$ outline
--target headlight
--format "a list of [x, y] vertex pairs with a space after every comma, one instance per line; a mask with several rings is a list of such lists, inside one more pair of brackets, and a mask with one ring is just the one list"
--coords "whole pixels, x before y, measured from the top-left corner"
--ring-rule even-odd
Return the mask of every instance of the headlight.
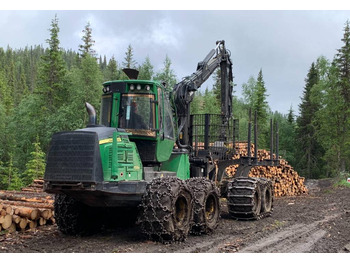
[[134, 90], [134, 88], [135, 88], [133, 84], [130, 85], [130, 90]]
[[137, 90], [141, 90], [141, 85], [139, 83], [137, 86]]

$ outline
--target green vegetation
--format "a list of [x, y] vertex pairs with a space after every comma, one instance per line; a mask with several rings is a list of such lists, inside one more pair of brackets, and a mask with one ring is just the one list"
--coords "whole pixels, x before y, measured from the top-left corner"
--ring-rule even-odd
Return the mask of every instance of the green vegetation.
[[350, 173], [342, 173], [338, 176], [340, 177], [337, 177], [336, 181], [333, 186], [336, 187], [349, 187], [350, 189], [350, 182], [348, 182], [348, 178], [350, 178]]
[[[132, 44], [128, 45], [124, 58], [112, 57], [108, 59], [104, 54], [96, 54], [94, 48], [93, 32], [89, 21], [84, 28], [80, 46], [75, 47], [80, 51], [65, 50], [60, 47], [60, 36], [59, 20], [56, 15], [52, 20], [47, 41], [48, 47], [38, 46], [29, 46], [14, 50], [9, 45], [6, 49], [0, 48], [0, 189], [17, 189], [30, 183], [34, 179], [43, 176], [45, 165], [45, 157], [52, 134], [57, 131], [72, 130], [85, 127], [88, 119], [84, 106], [84, 102], [89, 102], [99, 111], [101, 90], [103, 81], [126, 79], [125, 75], [121, 70], [124, 66], [139, 69], [139, 78], [165, 81], [170, 90], [178, 80], [170, 58], [166, 55], [163, 68], [156, 72], [149, 56], [142, 61], [135, 61]], [[289, 161], [302, 176], [313, 178], [339, 177], [339, 185], [349, 185], [341, 176], [350, 170], [350, 29], [348, 20], [343, 30], [342, 46], [338, 49], [332, 61], [321, 56], [315, 61], [310, 61], [310, 69], [306, 73], [305, 84], [297, 114], [292, 107], [287, 115], [276, 112], [272, 112], [267, 102], [269, 87], [265, 84], [262, 69], [257, 72], [252, 72], [256, 77], [251, 76], [242, 87], [243, 93], [243, 97], [233, 96], [233, 116], [239, 119], [241, 141], [246, 139], [249, 109], [257, 111], [259, 122], [259, 148], [269, 148], [269, 118], [279, 123], [280, 137], [280, 154]], [[220, 113], [220, 70], [214, 74], [214, 86], [200, 90], [196, 93], [191, 108], [191, 113]]]

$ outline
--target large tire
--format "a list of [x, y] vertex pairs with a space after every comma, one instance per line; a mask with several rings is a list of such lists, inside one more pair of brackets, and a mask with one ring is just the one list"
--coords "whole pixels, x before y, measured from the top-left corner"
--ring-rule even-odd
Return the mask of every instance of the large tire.
[[264, 178], [260, 178], [262, 200], [261, 209], [261, 213], [262, 213], [264, 217], [268, 216], [272, 216], [271, 215], [273, 211], [273, 205], [274, 195], [272, 181]]
[[69, 196], [64, 194], [56, 194], [55, 198], [54, 207], [56, 223], [59, 229], [63, 234], [70, 235], [88, 235], [94, 233], [95, 231], [94, 225], [95, 221], [93, 212], [89, 212], [88, 207], [80, 202]]
[[252, 178], [236, 178], [228, 183], [228, 193], [227, 195], [229, 212], [232, 217], [239, 220], [256, 220], [261, 218], [261, 188], [260, 183], [258, 178]]
[[197, 178], [192, 178], [186, 181], [189, 187], [192, 192], [194, 201], [193, 207], [194, 213], [193, 220], [193, 224], [191, 228], [191, 233], [196, 235], [205, 234], [211, 233], [217, 226], [219, 221], [220, 215], [220, 204], [219, 199], [220, 193], [214, 182], [207, 179], [203, 177]]
[[157, 178], [151, 181], [147, 186], [146, 192], [143, 197], [140, 206], [140, 210], [137, 223], [139, 224], [143, 233], [150, 239], [164, 243], [168, 243], [176, 241], [184, 241], [186, 238], [189, 232], [193, 215], [192, 208], [192, 195], [185, 182], [175, 177], [166, 177], [164, 178]]

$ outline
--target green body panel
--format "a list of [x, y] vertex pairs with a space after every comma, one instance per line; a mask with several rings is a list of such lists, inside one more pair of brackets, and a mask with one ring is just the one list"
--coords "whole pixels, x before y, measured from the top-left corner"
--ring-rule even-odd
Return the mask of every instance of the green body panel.
[[102, 163], [103, 173], [104, 177], [104, 181], [142, 180], [143, 177], [142, 172], [142, 163], [139, 156], [136, 146], [134, 142], [130, 142], [126, 133], [122, 133], [115, 131], [112, 139], [107, 139], [100, 141], [100, 148]]
[[172, 171], [177, 173], [177, 177], [181, 179], [185, 180], [190, 178], [190, 167], [189, 158], [188, 154], [172, 154], [169, 160], [165, 162], [163, 162], [161, 167], [161, 171]]
[[156, 159], [160, 162], [168, 161], [171, 155], [172, 151], [174, 147], [174, 140], [167, 139], [163, 139], [159, 138], [157, 142], [156, 155]]

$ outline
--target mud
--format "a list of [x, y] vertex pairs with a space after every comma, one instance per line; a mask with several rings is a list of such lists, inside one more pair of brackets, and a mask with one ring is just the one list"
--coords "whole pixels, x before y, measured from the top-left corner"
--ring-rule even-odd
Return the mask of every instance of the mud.
[[139, 227], [129, 221], [118, 221], [113, 229], [107, 228], [95, 235], [83, 237], [66, 236], [59, 232], [55, 226], [44, 226], [32, 232], [17, 232], [9, 235], [4, 234], [0, 236], [0, 252], [7, 253], [85, 253], [213, 253], [321, 253], [350, 253], [350, 188], [333, 188], [330, 183], [324, 181], [319, 182], [311, 181], [309, 195], [293, 197], [286, 197], [275, 199], [273, 216], [256, 221], [237, 221], [230, 218], [227, 211], [226, 201], [222, 201], [221, 219], [218, 228], [210, 235], [195, 236], [191, 235], [183, 242], [164, 245], [147, 240], [140, 233]]

